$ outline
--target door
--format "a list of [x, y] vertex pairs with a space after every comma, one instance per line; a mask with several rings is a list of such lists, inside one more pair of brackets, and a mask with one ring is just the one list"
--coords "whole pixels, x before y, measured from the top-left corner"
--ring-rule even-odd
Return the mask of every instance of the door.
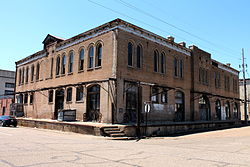
[[87, 110], [86, 117], [87, 121], [95, 121], [99, 122], [101, 121], [100, 106], [100, 87], [99, 85], [95, 85], [90, 87], [87, 89]]
[[175, 117], [174, 121], [180, 122], [178, 121], [184, 121], [185, 119], [185, 110], [184, 105], [185, 107], [184, 100], [184, 93], [180, 91], [177, 91], [175, 94]]
[[215, 106], [216, 114], [216, 118], [217, 120], [221, 120], [222, 116], [221, 118], [221, 105], [220, 100], [217, 100]]
[[124, 123], [135, 123], [137, 118], [137, 112], [138, 100], [137, 95], [138, 93], [137, 89], [139, 89], [135, 86], [131, 86], [131, 87], [127, 89], [126, 94], [126, 111], [124, 115]]
[[56, 90], [55, 101], [55, 106], [54, 115], [54, 119], [57, 119], [58, 117], [58, 111], [63, 109], [64, 107], [64, 90], [62, 89], [58, 90]]
[[199, 99], [199, 103], [200, 119], [203, 120], [210, 120], [210, 107], [209, 98], [208, 100], [207, 96], [203, 96]]

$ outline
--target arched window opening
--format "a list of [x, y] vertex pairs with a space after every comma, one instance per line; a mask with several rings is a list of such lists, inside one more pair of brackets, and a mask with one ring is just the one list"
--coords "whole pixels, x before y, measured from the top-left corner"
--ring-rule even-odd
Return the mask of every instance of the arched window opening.
[[102, 44], [98, 44], [97, 46], [96, 59], [96, 64], [95, 65], [96, 67], [100, 67], [102, 64]]
[[88, 60], [88, 68], [93, 68], [94, 54], [94, 48], [92, 45], [89, 49]]
[[159, 54], [158, 51], [154, 51], [154, 72], [158, 72], [159, 70], [159, 66], [158, 62], [159, 58]]
[[79, 71], [82, 71], [84, 67], [84, 49], [81, 49], [79, 56]]
[[34, 80], [34, 65], [32, 65], [31, 70], [31, 82], [35, 81]]
[[177, 78], [178, 74], [178, 62], [177, 58], [174, 58], [174, 76], [176, 76]]
[[66, 64], [66, 56], [64, 54], [62, 57], [62, 60], [61, 64], [62, 62], [61, 69], [61, 74], [65, 74]]
[[200, 116], [200, 120], [210, 120], [210, 107], [209, 98], [208, 100], [207, 96], [203, 95], [199, 100], [199, 108]]
[[68, 69], [68, 73], [72, 73], [73, 71], [73, 65], [74, 53], [72, 50], [69, 54], [69, 60]]
[[128, 66], [133, 66], [133, 45], [130, 41], [128, 44]]
[[56, 60], [56, 75], [59, 75], [60, 73], [60, 57], [58, 56]]
[[26, 67], [26, 83], [28, 83], [29, 75], [29, 67]]
[[40, 80], [39, 79], [40, 71], [40, 64], [38, 62], [36, 69], [36, 81]]
[[137, 68], [141, 68], [141, 63], [142, 55], [142, 51], [141, 46], [138, 45], [137, 48], [136, 59], [137, 61], [136, 62]]
[[164, 53], [161, 53], [160, 66], [160, 71], [161, 73], [165, 73], [166, 69], [166, 58]]

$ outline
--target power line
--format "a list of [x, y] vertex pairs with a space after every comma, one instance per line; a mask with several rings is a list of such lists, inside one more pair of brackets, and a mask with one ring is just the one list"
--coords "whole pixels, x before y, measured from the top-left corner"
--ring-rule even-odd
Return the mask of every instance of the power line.
[[[209, 41], [194, 34], [187, 31], [172, 24], [168, 22], [167, 22], [164, 20], [149, 13], [144, 11], [145, 10], [140, 9], [133, 5], [122, 0], [117, 0], [118, 3], [123, 4], [123, 5], [128, 7], [129, 8], [148, 16], [163, 23], [180, 31], [185, 33], [202, 41], [210, 44], [211, 45], [215, 46], [219, 47], [218, 46], [223, 50], [219, 45]], [[239, 54], [238, 51], [237, 53]]]
[[[158, 30], [165, 33], [173, 34], [174, 36], [184, 40], [187, 41], [194, 43], [196, 43], [188, 39], [186, 39], [177, 35], [173, 33], [171, 33], [160, 28], [147, 23], [140, 20], [132, 17], [128, 15], [121, 12], [119, 12], [115, 10], [105, 6], [99, 3], [95, 2], [91, 0], [88, 0], [89, 2], [101, 7], [102, 7], [113, 12], [126, 17], [141, 23], [148, 26]], [[215, 52], [221, 53], [223, 52], [217, 51], [219, 50], [212, 49], [208, 47], [200, 45], [201, 46], [204, 48], [206, 48]], [[239, 59], [229, 54], [222, 53], [225, 55], [230, 56], [232, 58], [234, 58], [238, 60]]]

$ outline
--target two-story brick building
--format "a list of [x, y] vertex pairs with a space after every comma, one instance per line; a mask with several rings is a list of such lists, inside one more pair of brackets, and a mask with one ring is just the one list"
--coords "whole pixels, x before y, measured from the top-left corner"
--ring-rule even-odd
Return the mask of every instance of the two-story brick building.
[[149, 120], [153, 122], [180, 121], [239, 119], [239, 112], [238, 71], [228, 66], [211, 59], [211, 55], [195, 46], [186, 47], [184, 42], [176, 43], [173, 37], [165, 38], [119, 19], [117, 19], [66, 40], [48, 34], [43, 42], [44, 49], [17, 62], [16, 95], [16, 102], [24, 103], [25, 116], [35, 118], [57, 119], [58, 111], [62, 109], [76, 109], [77, 120], [113, 123], [132, 123], [136, 121], [138, 114], [144, 118], [144, 102], [150, 103], [152, 108], [148, 116]]

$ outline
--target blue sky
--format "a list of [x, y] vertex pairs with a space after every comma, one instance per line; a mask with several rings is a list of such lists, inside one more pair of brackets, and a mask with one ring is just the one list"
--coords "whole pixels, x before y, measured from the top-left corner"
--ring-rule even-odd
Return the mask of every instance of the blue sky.
[[[250, 9], [250, 0], [211, 0], [207, 1], [199, 0], [138, 0], [44, 0], [0, 0], [0, 45], [1, 51], [0, 55], [1, 59], [0, 65], [0, 69], [15, 70], [15, 62], [42, 49], [42, 42], [48, 33], [65, 38], [69, 38], [114, 19], [120, 18], [164, 37], [171, 35], [175, 37], [176, 42], [184, 41], [189, 45], [195, 44], [200, 48], [212, 54], [212, 58], [224, 63], [231, 63], [233, 67], [239, 70], [239, 64], [241, 64], [241, 48], [245, 49], [246, 62], [250, 67]], [[246, 76], [249, 77], [250, 70]]]

